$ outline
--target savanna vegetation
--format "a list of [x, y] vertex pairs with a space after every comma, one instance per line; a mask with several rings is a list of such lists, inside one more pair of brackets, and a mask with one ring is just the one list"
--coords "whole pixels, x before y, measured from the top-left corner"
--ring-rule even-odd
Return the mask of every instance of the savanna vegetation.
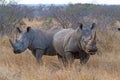
[[[1, 0], [0, 3], [0, 55], [0, 80], [120, 80], [120, 33], [117, 29], [120, 25], [120, 6], [118, 5], [104, 5], [84, 4], [80, 4], [58, 5], [19, 5], [14, 1], [12, 0], [8, 2], [5, 1], [7, 0]], [[42, 28], [48, 30], [48, 29], [57, 28], [70, 28], [68, 27], [74, 28], [78, 27], [78, 22], [82, 23], [85, 25], [90, 25], [94, 22], [96, 23], [97, 35], [97, 43], [98, 51], [96, 55], [91, 56], [87, 64], [81, 66], [79, 62], [79, 60], [75, 60], [74, 65], [73, 63], [72, 68], [65, 69], [59, 62], [57, 56], [52, 57], [46, 56], [43, 57], [43, 64], [42, 66], [38, 65], [34, 57], [29, 50], [26, 51], [20, 54], [15, 55], [12, 50], [12, 48], [10, 44], [8, 39], [10, 38], [14, 39], [19, 35], [16, 31], [16, 27], [19, 27], [24, 29], [28, 26], [30, 26], [34, 28]]]

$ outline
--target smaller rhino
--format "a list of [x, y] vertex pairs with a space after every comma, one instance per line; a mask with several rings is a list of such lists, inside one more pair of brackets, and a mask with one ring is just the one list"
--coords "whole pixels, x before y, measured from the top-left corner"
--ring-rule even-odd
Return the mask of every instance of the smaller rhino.
[[93, 23], [91, 27], [87, 27], [83, 28], [83, 24], [80, 24], [78, 28], [75, 30], [71, 28], [67, 29], [63, 29], [55, 34], [53, 38], [53, 44], [58, 56], [59, 60], [63, 62], [64, 66], [67, 66], [68, 64], [72, 65], [70, 64], [73, 63], [74, 59], [80, 59], [80, 63], [83, 64], [85, 64], [88, 60], [90, 56], [90, 55], [94, 55], [95, 54], [97, 50], [96, 43], [96, 32], [94, 28], [95, 28], [95, 23]]
[[35, 57], [38, 63], [40, 63], [42, 56], [45, 55], [53, 56], [56, 55], [56, 51], [54, 49], [52, 41], [53, 43], [53, 37], [56, 32], [58, 32], [58, 29], [55, 29], [46, 31], [38, 29], [32, 29], [31, 27], [27, 27], [27, 30], [25, 31], [20, 30], [20, 28], [17, 28], [18, 31], [21, 35], [19, 39], [17, 39], [15, 43], [10, 39], [9, 40], [13, 48], [13, 52], [16, 54], [22, 53], [23, 52], [27, 49], [31, 50], [32, 53]]

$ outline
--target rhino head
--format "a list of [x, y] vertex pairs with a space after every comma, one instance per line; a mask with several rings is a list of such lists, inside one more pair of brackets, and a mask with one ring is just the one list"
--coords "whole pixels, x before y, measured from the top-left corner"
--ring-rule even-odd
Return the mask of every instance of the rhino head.
[[91, 27], [83, 27], [83, 24], [80, 23], [80, 25], [77, 29], [77, 35], [79, 35], [79, 44], [82, 49], [83, 50], [87, 53], [91, 55], [94, 55], [97, 50], [96, 43], [96, 36], [95, 25], [97, 24], [93, 23]]
[[20, 28], [17, 28], [17, 30], [20, 34], [20, 36], [17, 40], [16, 38], [16, 42], [14, 42], [10, 39], [9, 38], [10, 43], [13, 48], [13, 51], [15, 54], [20, 53], [26, 50], [28, 47], [30, 43], [29, 36], [30, 38], [29, 33], [31, 29], [31, 27], [27, 27], [27, 30], [25, 31], [20, 30]]

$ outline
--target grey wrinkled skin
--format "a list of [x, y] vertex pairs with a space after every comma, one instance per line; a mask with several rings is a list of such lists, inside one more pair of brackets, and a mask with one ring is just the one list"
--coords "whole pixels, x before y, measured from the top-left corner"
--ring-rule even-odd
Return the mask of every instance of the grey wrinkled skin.
[[10, 42], [13, 48], [14, 53], [17, 54], [21, 53], [25, 51], [27, 49], [31, 50], [33, 55], [35, 56], [37, 61], [39, 62], [37, 63], [40, 63], [42, 56], [43, 55], [47, 55], [52, 56], [56, 55], [56, 52], [54, 48], [53, 47], [53, 42], [52, 44], [53, 40], [53, 35], [60, 30], [56, 29], [46, 31], [38, 29], [32, 29], [31, 27], [27, 27], [27, 30], [25, 31], [21, 31], [18, 27], [17, 29], [20, 33], [21, 35], [19, 39], [16, 39], [18, 40], [14, 43], [10, 38]]
[[82, 24], [78, 25], [80, 26], [75, 30], [71, 28], [67, 29], [63, 29], [55, 34], [53, 38], [53, 43], [54, 47], [57, 52], [59, 60], [62, 61], [65, 66], [69, 64], [71, 65], [73, 63], [74, 59], [80, 59], [80, 63], [83, 64], [85, 64], [89, 59], [90, 55], [94, 55], [97, 50], [96, 43], [96, 33], [94, 27], [95, 27], [95, 23], [93, 23], [91, 27], [84, 27], [84, 29]]

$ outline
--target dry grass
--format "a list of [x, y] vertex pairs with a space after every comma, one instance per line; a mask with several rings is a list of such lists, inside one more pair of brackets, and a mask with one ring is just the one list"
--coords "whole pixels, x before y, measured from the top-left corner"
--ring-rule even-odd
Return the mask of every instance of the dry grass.
[[24, 20], [23, 18], [23, 20], [27, 26], [38, 27], [43, 24], [45, 20], [39, 20], [39, 21], [35, 19], [31, 21], [29, 21], [29, 20], [25, 18]]
[[24, 29], [25, 27], [29, 26], [35, 28], [46, 29], [47, 30], [53, 28], [58, 28], [58, 25], [60, 28], [60, 25], [53, 19], [52, 18], [50, 22], [49, 23], [49, 18], [47, 19], [41, 19], [37, 20], [39, 19], [34, 19], [30, 21], [29, 20], [29, 19], [24, 18], [23, 20], [25, 24], [26, 25], [19, 26]]
[[91, 56], [91, 57], [87, 64], [86, 64], [82, 66], [79, 64], [79, 60], [75, 60], [75, 61], [72, 68], [64, 69], [62, 65], [59, 62], [56, 56], [52, 57], [47, 56], [43, 56], [43, 65], [41, 66], [37, 64], [35, 59], [32, 55], [30, 51], [28, 50], [20, 54], [15, 55], [12, 51], [12, 49], [8, 41], [8, 38], [2, 39], [0, 39], [0, 76], [0, 80], [120, 80], [120, 52], [119, 54], [120, 48], [120, 33], [116, 31], [110, 30], [109, 29], [108, 33], [102, 33], [98, 30], [97, 32], [98, 42], [99, 51], [97, 55]]

